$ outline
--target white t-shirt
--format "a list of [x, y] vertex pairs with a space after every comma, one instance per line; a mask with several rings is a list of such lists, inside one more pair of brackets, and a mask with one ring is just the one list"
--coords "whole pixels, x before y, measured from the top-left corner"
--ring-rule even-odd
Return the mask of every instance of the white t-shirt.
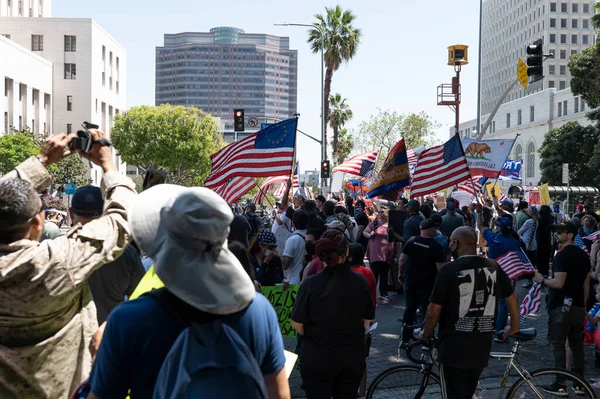
[[290, 284], [300, 284], [300, 274], [302, 270], [302, 265], [304, 257], [306, 253], [305, 246], [305, 240], [306, 230], [297, 230], [286, 242], [283, 255], [292, 258], [291, 266], [286, 270], [284, 270], [284, 277], [288, 280]]
[[280, 215], [280, 220], [282, 221], [282, 225], [279, 225], [275, 220], [272, 227], [272, 232], [275, 236], [277, 241], [277, 249], [280, 255], [282, 254], [285, 248], [286, 243], [293, 233], [292, 225], [291, 221], [284, 213]]

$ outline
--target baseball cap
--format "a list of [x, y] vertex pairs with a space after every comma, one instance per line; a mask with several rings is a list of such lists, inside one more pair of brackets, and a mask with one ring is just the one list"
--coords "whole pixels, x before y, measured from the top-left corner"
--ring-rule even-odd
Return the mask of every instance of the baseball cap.
[[94, 217], [101, 216], [103, 212], [104, 202], [100, 188], [91, 185], [87, 185], [76, 190], [71, 201], [71, 207], [75, 215], [85, 217]]
[[322, 203], [326, 202], [326, 198], [322, 195], [318, 195], [316, 199], [319, 201], [323, 202]]
[[342, 221], [335, 219], [325, 225], [330, 229], [335, 229], [340, 231], [343, 232], [346, 230], [346, 227]]
[[420, 208], [420, 204], [418, 200], [414, 199], [408, 202], [407, 206], [411, 208], [418, 209]]
[[446, 205], [446, 209], [449, 211], [455, 211], [456, 209], [456, 203], [453, 201], [448, 201]]
[[442, 224], [443, 220], [441, 216], [437, 214], [435, 214], [431, 216], [431, 219], [434, 224], [436, 227], [440, 227]]
[[435, 227], [437, 227], [432, 218], [429, 218], [422, 221], [421, 221], [420, 225], [420, 229], [422, 230], [429, 229]]
[[578, 229], [576, 225], [571, 222], [561, 222], [561, 223], [553, 225], [552, 226], [552, 231], [557, 232], [565, 232], [574, 234], [574, 235], [578, 233]]
[[509, 199], [505, 199], [501, 201], [501, 205], [506, 205], [511, 206], [509, 205], [514, 205], [513, 201]]
[[496, 225], [502, 229], [512, 229], [512, 220], [511, 218], [506, 216], [502, 216], [496, 223]]

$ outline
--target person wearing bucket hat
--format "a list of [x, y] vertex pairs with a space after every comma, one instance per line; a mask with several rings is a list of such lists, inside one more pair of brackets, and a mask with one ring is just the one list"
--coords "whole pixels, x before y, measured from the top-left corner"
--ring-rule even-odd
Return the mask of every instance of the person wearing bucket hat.
[[154, 259], [156, 273], [166, 287], [120, 305], [110, 315], [90, 377], [91, 391], [98, 398], [126, 397], [129, 389], [132, 397], [152, 397], [155, 383], [167, 354], [181, 333], [186, 332], [190, 320], [208, 322], [220, 321], [245, 344], [260, 367], [269, 396], [278, 397], [289, 397], [289, 386], [285, 374], [285, 361], [282, 338], [276, 313], [264, 295], [257, 295], [252, 281], [236, 257], [229, 251], [227, 238], [233, 215], [227, 203], [210, 189], [194, 187], [190, 188], [167, 184], [152, 187], [139, 195], [129, 212], [134, 238], [144, 253]]
[[268, 230], [261, 230], [258, 235], [253, 240], [248, 251], [250, 258], [250, 262], [256, 273], [256, 278], [262, 286], [273, 286], [282, 282], [284, 277], [283, 272], [281, 259], [277, 249], [277, 240], [274, 234]]

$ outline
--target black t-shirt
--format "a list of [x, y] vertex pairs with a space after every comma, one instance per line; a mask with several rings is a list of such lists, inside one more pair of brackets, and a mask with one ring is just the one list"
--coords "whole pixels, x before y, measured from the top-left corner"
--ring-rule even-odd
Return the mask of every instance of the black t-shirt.
[[574, 245], [568, 245], [563, 248], [555, 255], [553, 263], [553, 272], [566, 272], [567, 276], [564, 285], [562, 289], [549, 289], [549, 296], [548, 309], [554, 309], [562, 306], [565, 297], [573, 297], [572, 306], [576, 306], [583, 307], [585, 303], [583, 286], [591, 267], [590, 259], [584, 250]]
[[252, 231], [252, 228], [246, 217], [242, 215], [235, 215], [230, 225], [230, 230], [228, 238], [228, 242], [236, 241], [241, 243], [245, 248], [249, 248], [249, 237]]
[[420, 236], [420, 224], [425, 218], [419, 214], [410, 214], [408, 218], [405, 221], [403, 227], [403, 238], [406, 240], [414, 236]]
[[363, 276], [355, 272], [347, 265], [328, 266], [321, 272], [304, 280], [299, 290], [291, 316], [292, 321], [304, 324], [303, 355], [303, 363], [312, 365], [337, 367], [358, 365], [364, 362], [366, 357], [364, 319], [371, 320], [375, 318], [375, 310], [371, 294], [367, 282]]
[[430, 301], [443, 307], [439, 324], [439, 330], [440, 342], [438, 360], [445, 365], [461, 368], [483, 368], [487, 366], [493, 334], [498, 302], [499, 298], [506, 298], [513, 294], [513, 287], [507, 275], [495, 261], [477, 256], [463, 256], [453, 262], [446, 264], [439, 270]]
[[426, 295], [429, 295], [434, 284], [438, 270], [436, 263], [441, 263], [445, 261], [443, 247], [432, 238], [426, 238], [419, 236], [415, 236], [408, 241], [404, 246], [402, 252], [408, 256], [408, 263], [405, 270], [405, 280], [409, 285], [411, 289], [424, 291]]
[[[368, 217], [365, 212], [361, 212], [358, 216], [355, 217], [355, 221], [357, 226], [364, 226], [365, 228], [369, 225], [369, 221]], [[365, 250], [366, 250], [369, 239], [365, 237], [361, 234], [358, 238], [358, 243], [362, 245]]]

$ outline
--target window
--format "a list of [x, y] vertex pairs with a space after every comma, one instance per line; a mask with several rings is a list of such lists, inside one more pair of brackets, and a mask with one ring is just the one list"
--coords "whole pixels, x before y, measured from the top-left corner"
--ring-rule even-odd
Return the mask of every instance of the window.
[[533, 142], [530, 142], [527, 147], [527, 177], [532, 179], [535, 175], [535, 146]]
[[43, 51], [43, 35], [32, 35], [32, 46], [31, 44], [32, 51]]
[[548, 82], [548, 88], [554, 88], [555, 86], [555, 82], [552, 80]]
[[549, 39], [550, 43], [556, 43], [556, 34], [550, 34]]
[[19, 86], [19, 101], [21, 101], [23, 100], [23, 96], [26, 90], [25, 85], [21, 84]]
[[551, 18], [550, 21], [550, 27], [556, 27], [556, 20], [555, 18]]
[[563, 115], [566, 116], [568, 112], [567, 113], [568, 108], [568, 104], [566, 99], [564, 102], [563, 100]]
[[105, 61], [106, 57], [106, 47], [104, 46], [102, 46], [102, 61]]
[[507, 113], [506, 116], [506, 127], [509, 128], [510, 128], [511, 121], [511, 117], [510, 113]]
[[110, 67], [112, 67], [113, 61], [113, 55], [112, 51], [110, 52], [109, 53], [109, 63]]
[[98, 100], [96, 97], [95, 104], [95, 112], [98, 113]]
[[572, 36], [571, 34], [571, 43], [573, 44], [577, 44], [578, 39], [578, 35], [577, 34], [573, 34]]
[[566, 59], [566, 50], [560, 50], [560, 59]]
[[568, 12], [567, 9], [567, 3], [561, 3], [561, 12]]
[[116, 70], [118, 73], [119, 69], [119, 57], [116, 57]]
[[116, 81], [116, 85], [115, 83], [116, 89], [116, 93], [119, 94], [119, 81]]
[[589, 4], [584, 3], [583, 6], [583, 13], [589, 13]]
[[76, 78], [76, 64], [66, 63], [64, 65], [64, 79], [73, 80], [77, 79]]
[[109, 77], [109, 90], [112, 90], [113, 84], [113, 82], [112, 77]]
[[106, 80], [105, 77], [106, 76], [104, 71], [103, 73], [102, 71], [102, 86], [105, 87]]
[[588, 44], [588, 35], [584, 35], [586, 34], [582, 35], [582, 44]]
[[560, 74], [562, 75], [566, 75], [566, 67], [565, 65], [561, 65], [560, 68]]
[[582, 23], [583, 28], [588, 29], [589, 27], [589, 21], [588, 19], [584, 19], [583, 18]]
[[577, 13], [578, 11], [578, 4], [572, 4], [572, 11], [573, 13]]
[[67, 98], [67, 111], [72, 111], [73, 99], [72, 95], [68, 95]]
[[4, 81], [4, 93], [5, 97], [8, 97], [9, 93], [9, 87], [11, 83], [11, 80], [9, 78], [5, 78]]
[[566, 87], [566, 82], [564, 81], [560, 81], [559, 84], [559, 90], [564, 90]]
[[560, 43], [562, 44], [566, 44], [567, 42], [567, 35], [565, 34], [561, 34], [560, 37]]
[[33, 118], [31, 121], [31, 129], [32, 133], [35, 133], [35, 121]]
[[70, 134], [72, 133], [72, 124], [67, 124], [67, 132], [65, 133]]
[[571, 50], [571, 53], [570, 53], [572, 57], [574, 54], [577, 54], [577, 50]]
[[41, 132], [46, 133], [47, 133], [47, 125], [45, 121], [43, 124], [43, 131]]
[[523, 152], [521, 144], [517, 144], [515, 148], [515, 158], [513, 158], [517, 160], [521, 160], [523, 159], [522, 154]]
[[556, 3], [550, 3], [550, 11], [552, 12], [556, 12], [557, 6], [556, 8]]
[[520, 125], [522, 124], [522, 110], [518, 110], [517, 119], [517, 124]]
[[76, 50], [76, 36], [72, 35], [66, 35], [65, 34], [64, 39], [65, 52], [75, 52]]
[[535, 108], [534, 106], [530, 106], [530, 122], [534, 122], [535, 116]]
[[555, 75], [555, 65], [549, 65], [548, 68], [549, 74], [553, 75], [554, 73]]
[[579, 99], [580, 98], [576, 97], [574, 99], [574, 113], [578, 113], [579, 111]]
[[572, 18], [572, 28], [578, 28], [578, 19], [574, 18], [573, 20]]
[[19, 130], [23, 130], [23, 123], [22, 116], [19, 116]]
[[581, 112], [584, 112], [585, 110], [585, 103], [582, 99], [581, 104]]
[[566, 18], [562, 18], [561, 21], [561, 28], [567, 28], [567, 20]]
[[557, 111], [558, 109], [557, 116], [560, 117], [562, 116], [562, 103], [560, 102], [558, 102], [558, 106]]
[[493, 121], [492, 124], [492, 133], [495, 133], [496, 129], [495, 121]]

